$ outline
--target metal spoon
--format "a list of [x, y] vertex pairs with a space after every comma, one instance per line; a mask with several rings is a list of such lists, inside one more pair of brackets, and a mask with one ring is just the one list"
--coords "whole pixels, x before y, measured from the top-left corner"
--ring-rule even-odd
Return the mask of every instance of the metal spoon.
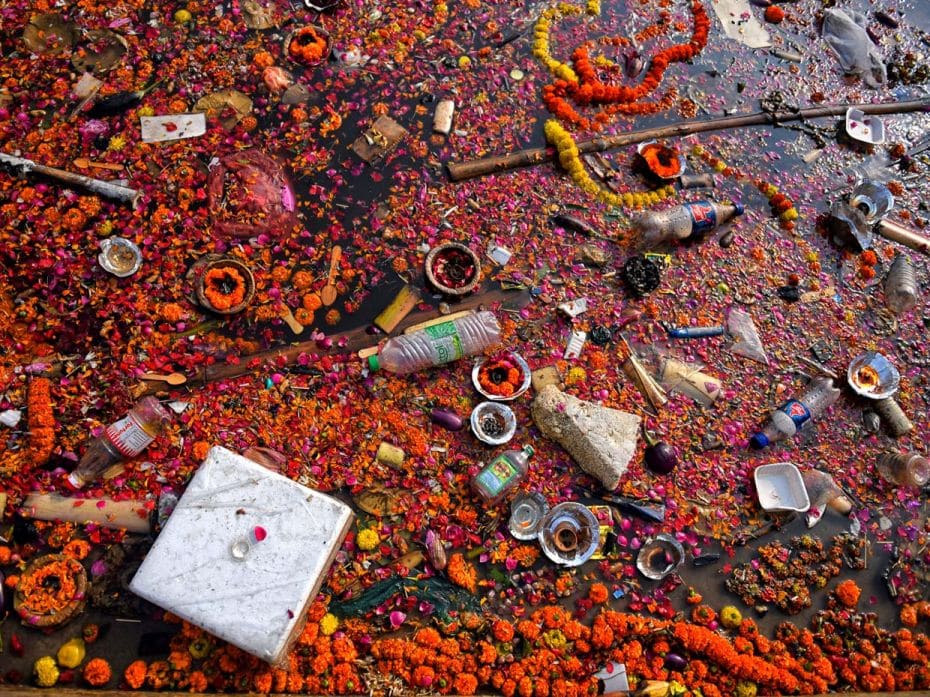
[[120, 171], [123, 169], [123, 165], [119, 164], [92, 161], [85, 157], [81, 157], [73, 160], [74, 165], [79, 168], [93, 168], [104, 169], [112, 171]]
[[187, 381], [187, 377], [180, 373], [174, 372], [170, 374], [144, 373], [140, 377], [145, 380], [158, 380], [163, 381], [170, 385], [179, 385], [183, 384]]
[[326, 285], [322, 289], [320, 295], [323, 306], [331, 306], [335, 301], [337, 297], [337, 291], [335, 284], [339, 264], [342, 254], [341, 246], [337, 245], [332, 249], [329, 273]]

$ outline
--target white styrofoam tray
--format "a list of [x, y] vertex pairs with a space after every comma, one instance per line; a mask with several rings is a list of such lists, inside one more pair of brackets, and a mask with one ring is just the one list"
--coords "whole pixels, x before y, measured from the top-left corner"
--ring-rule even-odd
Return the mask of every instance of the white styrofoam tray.
[[755, 470], [754, 477], [757, 494], [761, 507], [767, 511], [789, 511], [806, 512], [810, 507], [810, 500], [799, 470], [794, 464], [785, 462], [758, 466]]
[[130, 589], [139, 596], [270, 663], [279, 665], [285, 658], [292, 637], [302, 628], [306, 609], [313, 600], [354, 516], [350, 508], [340, 501], [303, 486], [222, 447], [212, 447], [131, 582]]

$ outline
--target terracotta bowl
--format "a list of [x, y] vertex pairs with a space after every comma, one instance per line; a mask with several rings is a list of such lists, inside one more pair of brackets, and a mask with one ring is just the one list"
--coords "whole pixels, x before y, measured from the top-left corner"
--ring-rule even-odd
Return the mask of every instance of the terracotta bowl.
[[464, 245], [456, 243], [447, 243], [433, 248], [428, 254], [425, 261], [425, 272], [428, 283], [434, 288], [445, 295], [452, 296], [462, 296], [474, 291], [481, 279], [481, 265], [480, 260], [476, 253]]

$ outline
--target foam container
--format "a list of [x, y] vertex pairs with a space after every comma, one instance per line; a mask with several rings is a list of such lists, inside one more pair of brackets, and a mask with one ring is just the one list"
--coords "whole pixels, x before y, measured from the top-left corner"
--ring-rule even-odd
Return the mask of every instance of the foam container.
[[785, 462], [759, 466], [755, 469], [754, 476], [755, 484], [760, 506], [767, 511], [789, 511], [806, 512], [810, 507], [810, 500], [799, 470], [794, 464]]
[[303, 628], [306, 611], [315, 596], [353, 520], [352, 510], [340, 501], [303, 486], [222, 447], [211, 448], [131, 582], [130, 591], [273, 665], [285, 663], [289, 646]]

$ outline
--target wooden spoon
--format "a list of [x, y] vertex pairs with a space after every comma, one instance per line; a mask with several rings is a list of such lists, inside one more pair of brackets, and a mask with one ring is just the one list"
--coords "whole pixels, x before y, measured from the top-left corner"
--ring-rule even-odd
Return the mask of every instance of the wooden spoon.
[[87, 158], [81, 157], [73, 160], [74, 165], [79, 168], [93, 168], [104, 169], [112, 171], [121, 171], [124, 167], [120, 164], [92, 161]]
[[179, 385], [183, 384], [187, 381], [187, 377], [180, 373], [174, 372], [170, 374], [144, 373], [140, 377], [145, 380], [158, 380], [163, 381], [170, 385]]
[[298, 335], [303, 332], [304, 327], [295, 317], [290, 307], [285, 305], [280, 314], [281, 317], [289, 327], [292, 332], [296, 335]]
[[334, 284], [337, 276], [339, 263], [341, 261], [342, 251], [340, 245], [335, 245], [332, 250], [329, 273], [326, 285], [322, 288], [320, 296], [323, 306], [331, 306], [335, 301], [337, 297], [337, 290]]

